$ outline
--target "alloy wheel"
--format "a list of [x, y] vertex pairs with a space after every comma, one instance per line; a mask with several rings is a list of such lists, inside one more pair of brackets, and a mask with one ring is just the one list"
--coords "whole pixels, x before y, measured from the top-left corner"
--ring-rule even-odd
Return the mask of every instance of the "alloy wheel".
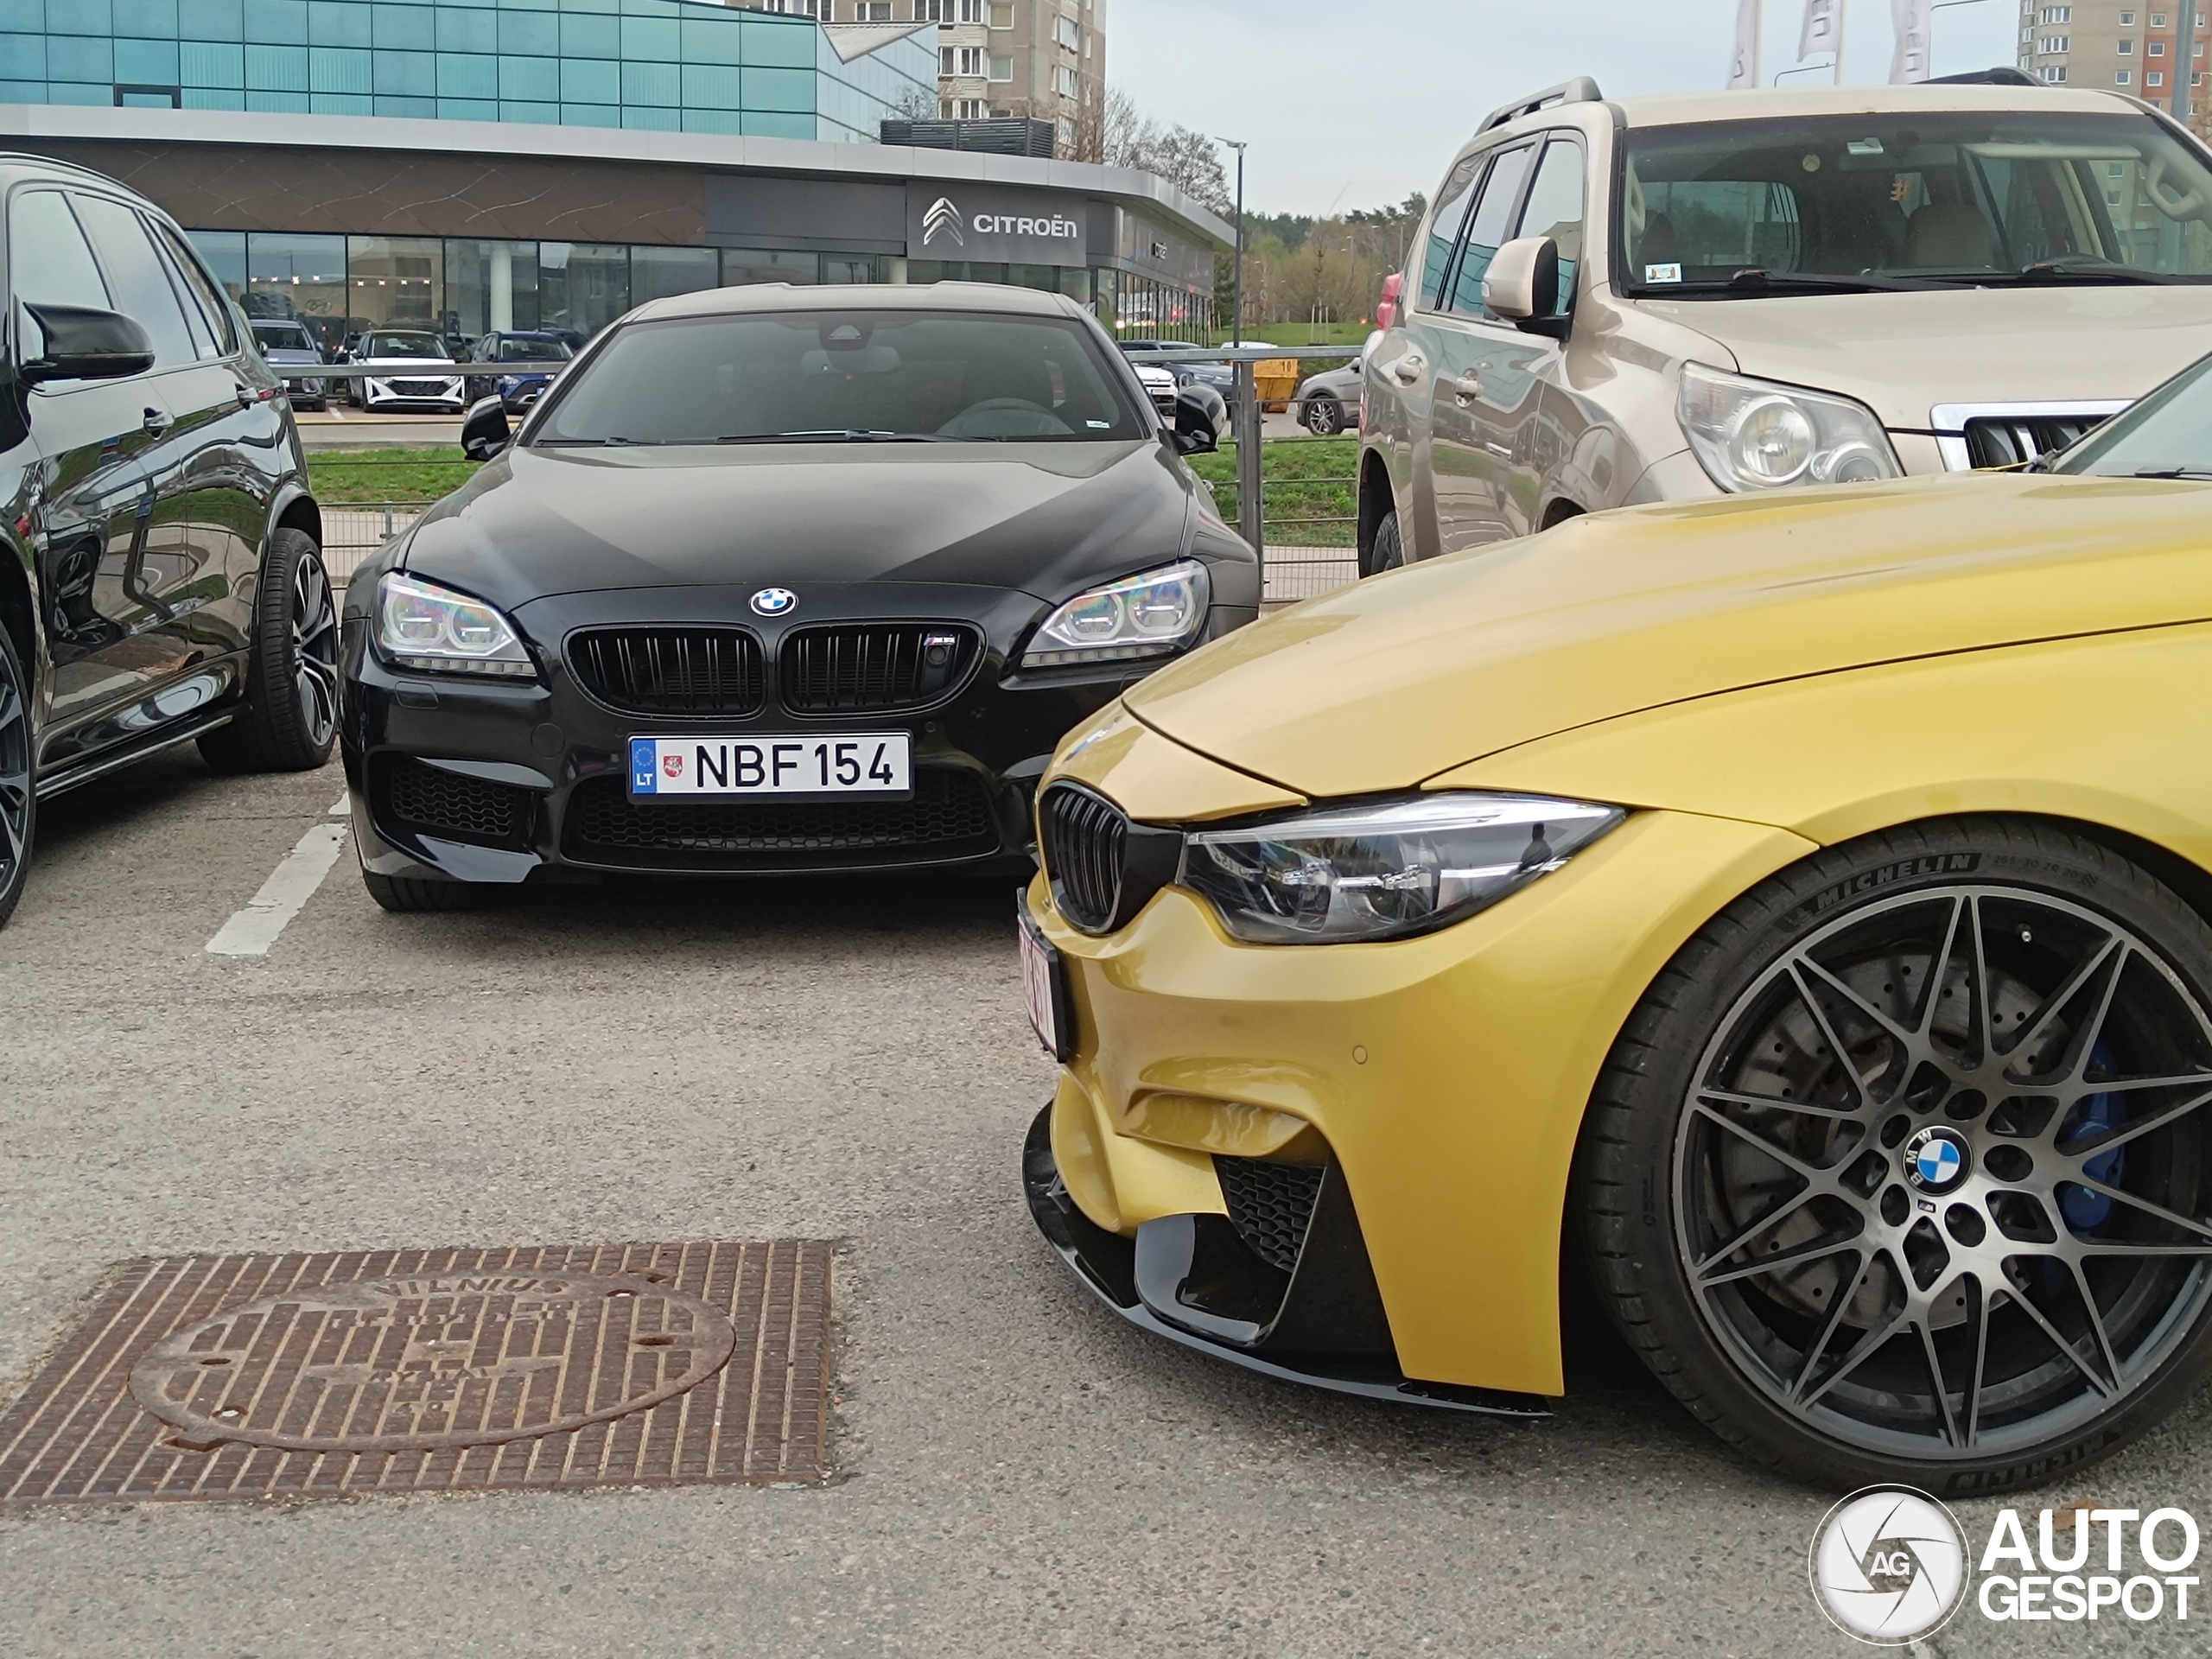
[[291, 632], [295, 689], [302, 729], [314, 747], [327, 744], [336, 727], [338, 696], [338, 624], [327, 575], [319, 558], [305, 554], [296, 562], [292, 575]]
[[12, 652], [0, 646], [0, 895], [9, 893], [19, 881], [29, 851], [34, 803], [33, 747], [29, 710], [25, 688]]
[[1755, 979], [1726, 1011], [1694, 1071], [1674, 1141], [1675, 1235], [1682, 1274], [1700, 1313], [1733, 1365], [1778, 1409], [1815, 1433], [1883, 1455], [1935, 1461], [1982, 1459], [2052, 1442], [2119, 1408], [2196, 1329], [2212, 1291], [2212, 1026], [2198, 997], [2146, 939], [2093, 909], [2024, 887], [1940, 886], [1862, 907], [1808, 935]]

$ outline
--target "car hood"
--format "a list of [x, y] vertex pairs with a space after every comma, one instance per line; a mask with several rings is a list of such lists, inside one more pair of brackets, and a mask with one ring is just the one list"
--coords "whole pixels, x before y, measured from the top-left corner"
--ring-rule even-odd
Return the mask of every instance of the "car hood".
[[[1419, 564], [1281, 613], [1164, 669], [1126, 694], [1128, 707], [1149, 727], [1224, 764], [1309, 796], [1344, 796], [1406, 788], [1458, 765], [1580, 725], [1738, 688], [1892, 661], [2038, 639], [2212, 618], [2212, 486], [2174, 481], [1973, 474], [1632, 509], [1580, 518], [1540, 537]], [[1716, 757], [1717, 765], [1756, 765], [1756, 757]]]
[[262, 351], [260, 354], [264, 361], [272, 365], [321, 365], [322, 359], [314, 351], [292, 348], [272, 348]]
[[1990, 289], [1727, 300], [1633, 302], [1638, 308], [1699, 332], [1725, 348], [1745, 374], [1844, 394], [1867, 404], [1890, 429], [1930, 429], [1935, 406], [1955, 404], [2131, 400], [2212, 349], [2212, 285]]
[[1181, 556], [1191, 537], [1195, 486], [1159, 443], [1148, 441], [1063, 444], [858, 444], [508, 450], [423, 516], [405, 551], [405, 567], [507, 607], [556, 593], [697, 585], [843, 583], [881, 580], [1023, 588], [1046, 599]]
[[361, 366], [380, 372], [391, 371], [458, 376], [461, 372], [461, 366], [449, 359], [435, 359], [357, 358], [353, 360]]

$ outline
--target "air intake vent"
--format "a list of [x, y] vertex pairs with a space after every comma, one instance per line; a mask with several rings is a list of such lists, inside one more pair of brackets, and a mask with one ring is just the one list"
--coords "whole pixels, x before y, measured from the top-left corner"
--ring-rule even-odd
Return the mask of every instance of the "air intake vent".
[[779, 656], [779, 693], [785, 708], [799, 714], [882, 713], [925, 708], [943, 701], [964, 683], [980, 658], [982, 641], [975, 629], [961, 624], [887, 623], [802, 627], [785, 636]]
[[2023, 416], [1985, 416], [1968, 420], [1964, 427], [1968, 455], [1974, 468], [2011, 467], [2068, 447], [2107, 417], [2096, 415], [2078, 415]]
[[764, 654], [754, 635], [740, 628], [660, 628], [591, 629], [571, 637], [567, 649], [570, 669], [580, 683], [597, 700], [621, 710], [652, 715], [747, 715], [759, 712], [766, 700]]
[[1093, 934], [1109, 931], [1119, 908], [1128, 820], [1116, 806], [1085, 790], [1061, 783], [1048, 788], [1041, 800], [1040, 820], [1044, 861], [1058, 907], [1077, 927]]
[[520, 847], [527, 842], [535, 797], [530, 790], [452, 773], [405, 756], [379, 757], [382, 816], [397, 826], [449, 838], [497, 846]]
[[621, 777], [587, 779], [573, 791], [566, 815], [566, 847], [571, 856], [594, 864], [643, 869], [747, 870], [849, 868], [944, 862], [991, 855], [1001, 843], [986, 783], [978, 774], [962, 769], [926, 766], [915, 770], [913, 798], [906, 801], [743, 802], [639, 802], [630, 800]]
[[1243, 1242], [1257, 1255], [1286, 1274], [1294, 1270], [1309, 1227], [1325, 1167], [1217, 1155], [1214, 1161], [1230, 1222]]

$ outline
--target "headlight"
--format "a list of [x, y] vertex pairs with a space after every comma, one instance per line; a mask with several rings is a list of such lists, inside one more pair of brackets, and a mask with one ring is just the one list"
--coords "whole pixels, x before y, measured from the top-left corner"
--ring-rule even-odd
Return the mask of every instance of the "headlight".
[[1187, 832], [1179, 881], [1211, 901], [1231, 935], [1253, 943], [1315, 944], [1390, 939], [1431, 931], [1467, 918], [1562, 865], [1571, 855], [1619, 823], [1627, 815], [1618, 807], [1534, 797], [1454, 792], [1381, 806], [1327, 809], [1254, 827]]
[[1744, 492], [1800, 484], [1860, 482], [1899, 476], [1902, 471], [1885, 433], [1871, 410], [1854, 401], [1722, 372], [1694, 363], [1684, 365], [1680, 391], [1679, 418], [1694, 451], [1711, 477], [1726, 491]]
[[1171, 654], [1189, 645], [1205, 627], [1210, 600], [1210, 581], [1204, 563], [1195, 561], [1184, 562], [1091, 589], [1059, 607], [1040, 626], [1020, 661], [1024, 668], [1139, 659]]
[[536, 666], [506, 619], [492, 606], [416, 578], [392, 572], [380, 579], [378, 598], [376, 640], [382, 652], [400, 666], [418, 670], [509, 677], [535, 677]]

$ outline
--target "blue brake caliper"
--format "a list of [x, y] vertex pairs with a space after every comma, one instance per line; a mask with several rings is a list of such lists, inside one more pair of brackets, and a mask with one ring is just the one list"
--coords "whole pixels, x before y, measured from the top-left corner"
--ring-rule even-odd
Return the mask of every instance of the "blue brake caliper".
[[[2120, 1094], [2101, 1093], [2083, 1098], [2063, 1126], [2056, 1141], [2061, 1149], [2102, 1135], [2118, 1127], [2125, 1115]], [[2116, 1202], [2111, 1197], [2068, 1181], [2057, 1186], [2058, 1203], [2066, 1224], [2078, 1235], [2097, 1236], [2108, 1223]], [[2120, 1147], [2088, 1160], [2082, 1169], [2088, 1177], [2106, 1185], [2117, 1185], [2125, 1168], [2126, 1147]], [[2091, 1051], [2091, 1067], [2101, 1070], [2109, 1066], [2110, 1057], [2101, 1042]]]

